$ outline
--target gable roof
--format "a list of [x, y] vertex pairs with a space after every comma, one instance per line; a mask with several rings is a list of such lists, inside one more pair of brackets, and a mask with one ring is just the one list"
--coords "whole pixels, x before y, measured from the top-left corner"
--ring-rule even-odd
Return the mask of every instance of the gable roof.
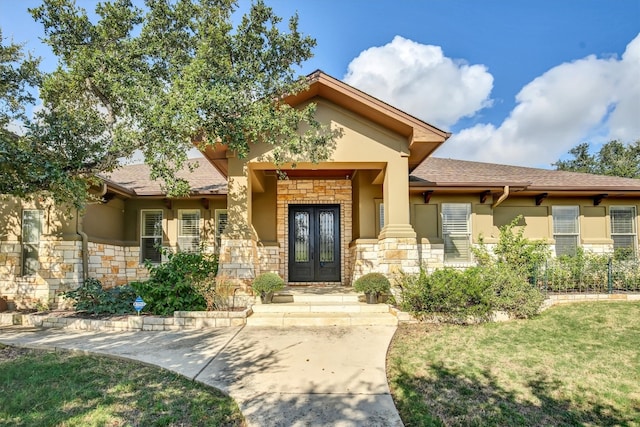
[[[166, 192], [162, 188], [162, 182], [151, 179], [150, 168], [147, 164], [134, 164], [123, 166], [101, 177], [105, 180], [107, 186], [121, 194], [131, 196], [165, 196]], [[193, 193], [200, 195], [219, 195], [227, 193], [227, 181], [205, 158], [197, 158], [195, 159], [190, 159], [181, 171], [177, 173], [177, 177], [185, 179], [190, 183]], [[189, 171], [187, 164], [192, 164], [197, 165], [193, 172]]]
[[[408, 162], [410, 171], [416, 167], [450, 137], [452, 133], [446, 132], [359, 90], [319, 70], [307, 75], [308, 86], [307, 90], [286, 97], [285, 101], [292, 106], [296, 106], [320, 97], [363, 117], [406, 138], [408, 142], [409, 150]], [[202, 153], [223, 175], [227, 175], [227, 147], [219, 144], [214, 146], [207, 146]]]
[[640, 197], [640, 179], [636, 179], [563, 171], [459, 160], [432, 157], [425, 159], [410, 175], [410, 187], [416, 190], [480, 191], [497, 189], [509, 185], [512, 191], [520, 192], [524, 195], [544, 192], [568, 195], [611, 194]]

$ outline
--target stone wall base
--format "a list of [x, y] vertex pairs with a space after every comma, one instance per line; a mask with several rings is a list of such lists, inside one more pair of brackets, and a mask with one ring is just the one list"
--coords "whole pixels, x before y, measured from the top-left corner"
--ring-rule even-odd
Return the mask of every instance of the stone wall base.
[[111, 319], [100, 320], [77, 318], [52, 314], [26, 314], [0, 313], [0, 325], [17, 325], [48, 328], [58, 328], [74, 330], [99, 331], [164, 331], [187, 330], [241, 326], [246, 325], [246, 319], [252, 312], [250, 308], [242, 311], [224, 312], [226, 311], [199, 312], [179, 311], [174, 313], [174, 317], [163, 317], [142, 315], [115, 316]]

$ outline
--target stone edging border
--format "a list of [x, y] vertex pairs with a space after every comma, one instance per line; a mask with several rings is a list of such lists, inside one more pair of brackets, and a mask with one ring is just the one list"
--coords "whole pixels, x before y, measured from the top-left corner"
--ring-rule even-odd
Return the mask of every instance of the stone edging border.
[[[140, 316], [130, 315], [115, 319], [99, 320], [41, 314], [0, 313], [0, 326], [7, 325], [16, 325], [49, 328], [61, 328], [74, 330], [97, 331], [163, 331], [194, 330], [208, 328], [217, 328], [247, 325], [247, 317], [254, 313], [250, 307], [242, 311], [212, 311], [208, 312], [198, 311], [176, 311], [173, 316], [168, 317], [145, 315]], [[640, 301], [640, 294], [557, 294], [548, 296], [542, 305], [541, 312], [556, 305], [582, 302], [609, 301]], [[409, 314], [390, 306], [390, 313], [398, 318], [398, 323], [416, 323], [420, 322]], [[494, 314], [493, 321], [500, 322], [510, 320], [508, 314], [499, 312]]]
[[207, 328], [216, 328], [246, 325], [246, 319], [252, 312], [251, 307], [241, 311], [213, 311], [209, 312], [197, 311], [176, 311], [173, 316], [168, 317], [144, 315], [140, 316], [132, 315], [102, 320], [60, 316], [34, 313], [32, 314], [0, 313], [0, 325], [16, 325], [49, 328], [62, 328], [75, 330], [106, 331], [162, 331], [193, 330]]

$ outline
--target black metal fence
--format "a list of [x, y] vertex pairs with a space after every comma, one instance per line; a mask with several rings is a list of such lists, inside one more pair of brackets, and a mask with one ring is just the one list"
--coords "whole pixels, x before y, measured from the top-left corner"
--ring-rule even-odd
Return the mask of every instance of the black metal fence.
[[640, 260], [617, 260], [611, 257], [599, 256], [592, 257], [564, 258], [549, 259], [543, 264], [537, 266], [532, 270], [532, 281], [545, 293], [613, 293], [640, 292]]

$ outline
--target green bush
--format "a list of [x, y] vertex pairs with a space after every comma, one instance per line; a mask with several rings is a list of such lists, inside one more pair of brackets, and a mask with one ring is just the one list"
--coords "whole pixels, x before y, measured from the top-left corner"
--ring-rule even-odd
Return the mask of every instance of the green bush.
[[353, 283], [353, 287], [355, 291], [360, 292], [367, 294], [374, 294], [378, 295], [390, 292], [390, 283], [386, 276], [381, 273], [373, 272], [372, 273], [368, 273], [360, 277]]
[[474, 255], [479, 265], [462, 271], [449, 268], [437, 270], [428, 276], [423, 270], [419, 275], [401, 277], [402, 299], [400, 303], [401, 308], [419, 318], [434, 317], [444, 321], [456, 323], [465, 323], [469, 321], [485, 321], [491, 318], [492, 313], [496, 311], [504, 311], [514, 318], [528, 318], [538, 313], [544, 298], [536, 284], [537, 266], [545, 263], [550, 251], [544, 242], [532, 242], [524, 237], [524, 228], [516, 229], [522, 218], [520, 215], [509, 224], [500, 228], [500, 238], [492, 252], [481, 242], [480, 247], [474, 249]]
[[63, 296], [74, 301], [74, 307], [76, 311], [82, 311], [91, 314], [125, 314], [133, 312], [133, 303], [137, 296], [135, 291], [131, 286], [127, 285], [120, 286], [104, 290], [100, 281], [94, 278], [88, 278], [81, 286], [74, 290], [63, 293]]
[[492, 299], [492, 310], [504, 311], [508, 313], [511, 318], [529, 318], [534, 316], [539, 313], [542, 304], [544, 300], [544, 295], [536, 285], [532, 283], [516, 271], [506, 264], [497, 264], [493, 266], [485, 268], [484, 274], [487, 275], [488, 281], [491, 287]]
[[168, 261], [161, 264], [145, 263], [150, 273], [150, 277], [147, 281], [130, 283], [131, 285], [146, 302], [145, 311], [158, 315], [172, 315], [174, 311], [204, 311], [207, 307], [206, 299], [194, 288], [194, 283], [216, 275], [218, 265], [217, 258], [212, 254], [178, 252], [172, 253], [165, 251]]
[[252, 284], [252, 288], [257, 294], [261, 295], [280, 290], [284, 288], [284, 281], [278, 274], [271, 272], [266, 272], [257, 276], [254, 280]]
[[466, 323], [471, 320], [476, 321], [487, 320], [492, 312], [492, 290], [482, 267], [473, 267], [462, 271], [446, 268], [434, 271], [430, 276], [423, 271], [419, 275], [411, 276], [404, 276], [401, 280], [402, 297], [400, 304], [401, 308], [419, 318], [437, 318], [443, 321], [455, 323]]

